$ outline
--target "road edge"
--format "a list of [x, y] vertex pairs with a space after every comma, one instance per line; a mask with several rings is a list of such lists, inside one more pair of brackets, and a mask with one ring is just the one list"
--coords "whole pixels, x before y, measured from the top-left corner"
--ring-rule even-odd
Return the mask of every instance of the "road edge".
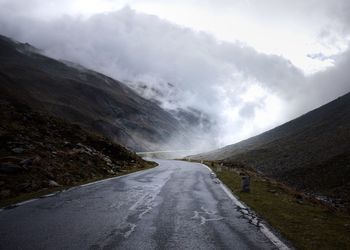
[[9, 209], [15, 208], [23, 205], [28, 204], [41, 199], [45, 198], [52, 197], [60, 193], [65, 192], [72, 191], [76, 189], [81, 187], [85, 187], [103, 182], [108, 181], [115, 179], [117, 179], [139, 173], [147, 171], [155, 168], [159, 166], [156, 166], [151, 168], [140, 170], [130, 173], [123, 175], [108, 178], [79, 185], [75, 186], [74, 186], [47, 194], [34, 198], [23, 201], [16, 203], [3, 207], [0, 208], [0, 212], [5, 211]]
[[[264, 222], [260, 223], [259, 224], [259, 229], [278, 249], [283, 250], [292, 250], [281, 240], [266, 226]], [[248, 207], [240, 201], [227, 186], [220, 181], [219, 185], [236, 206], [245, 211], [249, 208]], [[206, 165], [201, 163], [197, 163], [207, 168], [209, 171], [215, 175], [211, 168]]]

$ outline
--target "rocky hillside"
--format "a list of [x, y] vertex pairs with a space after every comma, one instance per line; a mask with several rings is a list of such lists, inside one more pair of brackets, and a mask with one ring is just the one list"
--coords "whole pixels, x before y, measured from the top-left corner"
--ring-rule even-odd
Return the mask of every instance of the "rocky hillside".
[[196, 159], [219, 160], [227, 162], [240, 162], [252, 167], [258, 171], [300, 189], [324, 195], [335, 197], [339, 197], [345, 200], [350, 200], [350, 93], [341, 97], [296, 119], [269, 131], [241, 142], [207, 153], [191, 157]]
[[90, 130], [101, 133], [115, 141], [137, 151], [156, 150], [158, 146], [164, 144], [173, 136], [181, 137], [181, 125], [179, 121], [156, 104], [141, 97], [132, 90], [120, 82], [101, 74], [67, 62], [61, 62], [42, 55], [34, 48], [28, 44], [18, 43], [0, 35], [0, 93], [5, 96], [9, 96], [37, 110], [45, 111], [55, 116], [59, 116]]
[[43, 112], [33, 112], [29, 107], [9, 98], [0, 98], [0, 141], [1, 145], [0, 152], [0, 204], [4, 204], [6, 200], [30, 193], [62, 187], [67, 187], [88, 181], [119, 175], [124, 172], [132, 171], [152, 166], [154, 164], [145, 161], [133, 153], [103, 137], [87, 132], [77, 125], [73, 125], [61, 119], [50, 116]]

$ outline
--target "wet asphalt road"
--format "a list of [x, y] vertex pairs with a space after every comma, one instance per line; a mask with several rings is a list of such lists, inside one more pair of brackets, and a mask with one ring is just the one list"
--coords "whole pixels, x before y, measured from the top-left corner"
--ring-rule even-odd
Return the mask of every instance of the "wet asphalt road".
[[0, 211], [0, 249], [135, 249], [275, 249], [274, 245], [253, 225], [248, 223], [235, 209], [232, 201], [219, 185], [209, 175], [209, 170], [200, 164], [176, 161], [156, 160], [160, 165], [156, 168], [119, 178], [112, 179], [87, 186], [79, 187], [60, 193], [55, 196], [37, 200], [12, 209]]

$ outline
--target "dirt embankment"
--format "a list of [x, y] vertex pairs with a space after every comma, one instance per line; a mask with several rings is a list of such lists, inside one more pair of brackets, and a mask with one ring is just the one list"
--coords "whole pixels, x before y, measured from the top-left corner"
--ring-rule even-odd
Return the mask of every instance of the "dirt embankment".
[[1, 145], [0, 154], [0, 201], [2, 205], [14, 198], [34, 193], [67, 187], [98, 179], [120, 175], [124, 173], [153, 166], [154, 164], [143, 160], [134, 153], [115, 143], [98, 135], [85, 131], [77, 125], [71, 124], [61, 119], [42, 113], [34, 112], [27, 106], [1, 98], [0, 103], [0, 141]]

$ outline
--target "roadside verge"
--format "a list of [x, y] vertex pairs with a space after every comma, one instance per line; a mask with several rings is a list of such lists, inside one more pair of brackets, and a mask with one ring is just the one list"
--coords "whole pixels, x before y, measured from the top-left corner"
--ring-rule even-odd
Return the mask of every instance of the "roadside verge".
[[[277, 237], [265, 224], [261, 219], [243, 203], [238, 199], [226, 185], [221, 182], [218, 183], [224, 191], [233, 202], [235, 205], [237, 210], [242, 213], [242, 216], [247, 219], [250, 223], [258, 227], [263, 234], [279, 249], [282, 250], [290, 250], [290, 248]], [[217, 177], [213, 170], [211, 168], [204, 164], [201, 165], [205, 166], [211, 172], [212, 177]]]
[[[350, 216], [342, 212], [333, 210], [320, 204], [315, 203], [306, 199], [300, 194], [279, 183], [243, 169], [226, 167], [214, 162], [203, 162], [208, 165], [217, 176], [229, 189], [229, 193], [233, 192], [241, 201], [254, 210], [254, 217], [256, 221], [263, 219], [276, 230], [281, 233], [282, 237], [290, 241], [298, 249], [350, 249]], [[250, 175], [251, 181], [251, 192], [247, 193], [241, 192], [241, 181], [242, 175]]]

